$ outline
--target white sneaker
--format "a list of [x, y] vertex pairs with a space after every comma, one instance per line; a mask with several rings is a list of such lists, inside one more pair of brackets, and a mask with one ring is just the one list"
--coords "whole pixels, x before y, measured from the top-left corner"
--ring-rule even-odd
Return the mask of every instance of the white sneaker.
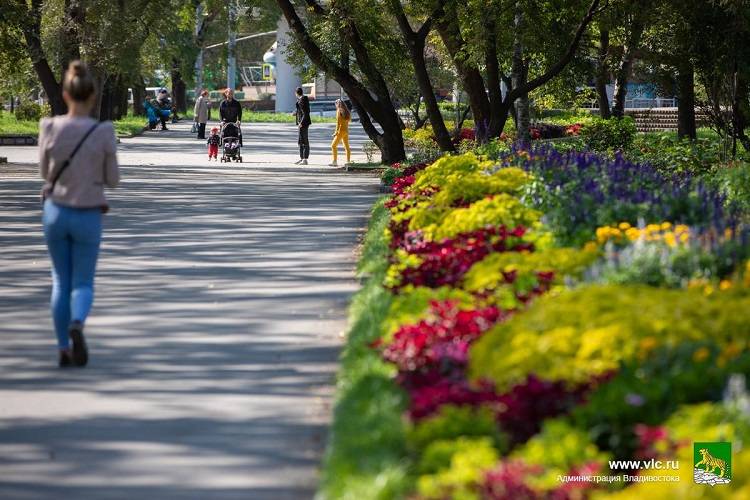
[[307, 159], [303, 159], [300, 164], [302, 165], [306, 165], [308, 164], [308, 160]]
[[337, 161], [334, 161], [328, 164], [330, 166], [338, 166]]
[[301, 159], [296, 161], [295, 160], [294, 164], [297, 165], [301, 164], [303, 160]]

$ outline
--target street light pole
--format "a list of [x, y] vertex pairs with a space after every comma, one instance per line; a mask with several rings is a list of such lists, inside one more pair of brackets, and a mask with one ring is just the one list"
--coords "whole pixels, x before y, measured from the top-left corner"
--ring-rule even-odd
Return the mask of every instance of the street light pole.
[[236, 41], [237, 4], [236, 0], [230, 0], [228, 7], [229, 21], [228, 42], [227, 79], [227, 88], [235, 89], [236, 81], [236, 55], [235, 53]]

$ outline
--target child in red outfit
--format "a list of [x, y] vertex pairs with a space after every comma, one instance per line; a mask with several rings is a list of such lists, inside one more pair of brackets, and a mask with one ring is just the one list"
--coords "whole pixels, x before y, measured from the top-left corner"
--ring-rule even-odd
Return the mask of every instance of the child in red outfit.
[[208, 151], [209, 161], [212, 157], [218, 160], [217, 156], [218, 154], [219, 145], [221, 141], [219, 134], [219, 129], [216, 127], [212, 127], [210, 135], [207, 141], [208, 147]]

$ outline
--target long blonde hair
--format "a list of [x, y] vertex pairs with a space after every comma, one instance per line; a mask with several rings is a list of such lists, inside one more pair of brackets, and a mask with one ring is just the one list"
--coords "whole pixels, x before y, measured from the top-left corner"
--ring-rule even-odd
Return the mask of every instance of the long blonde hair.
[[344, 119], [350, 119], [351, 117], [351, 113], [348, 107], [341, 99], [336, 99], [335, 104], [337, 108], [337, 113], [341, 115]]

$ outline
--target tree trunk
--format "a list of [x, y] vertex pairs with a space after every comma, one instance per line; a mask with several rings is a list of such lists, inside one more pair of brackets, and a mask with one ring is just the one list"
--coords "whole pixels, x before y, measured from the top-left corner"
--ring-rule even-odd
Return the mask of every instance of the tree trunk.
[[62, 82], [69, 63], [80, 58], [79, 31], [79, 26], [84, 22], [85, 11], [78, 0], [65, 0], [64, 4], [63, 31], [60, 41], [60, 58], [61, 68], [60, 81]]
[[748, 125], [748, 97], [750, 93], [748, 82], [744, 77], [738, 76], [737, 81], [735, 103], [736, 101], [735, 116], [735, 121], [734, 125], [736, 129], [736, 136], [739, 140], [746, 151], [750, 151], [750, 138], [746, 135], [745, 130]]
[[490, 115], [487, 136], [479, 140], [486, 140], [499, 137], [502, 132], [507, 117], [507, 113], [503, 117], [503, 99], [501, 85], [501, 74], [497, 51], [497, 28], [494, 16], [487, 16], [485, 27], [486, 38], [485, 61], [487, 69], [487, 80]]
[[610, 106], [606, 87], [609, 77], [608, 65], [606, 60], [609, 50], [609, 30], [600, 30], [600, 42], [598, 50], [597, 64], [595, 80], [595, 84], [600, 116], [605, 119], [609, 119], [611, 116]]
[[678, 67], [677, 80], [678, 114], [678, 137], [683, 138], [687, 137], [694, 141], [697, 137], [696, 132], [695, 107], [694, 76], [694, 69], [692, 64], [688, 59], [684, 59]]
[[23, 33], [26, 44], [26, 49], [35, 71], [49, 102], [53, 115], [59, 115], [67, 113], [67, 107], [62, 98], [62, 88], [55, 76], [44, 53], [41, 43], [40, 35], [41, 29], [41, 22], [42, 0], [32, 0], [31, 5], [31, 9], [28, 13], [28, 24], [23, 26]]
[[379, 133], [373, 124], [366, 108], [354, 97], [350, 95], [350, 99], [360, 118], [360, 122], [368, 136], [378, 147], [381, 152], [381, 163], [389, 165], [402, 161], [406, 158], [402, 134], [400, 128], [397, 134], [392, 132], [387, 134], [384, 128], [384, 133]]
[[103, 78], [103, 83], [99, 89], [99, 98], [100, 102], [99, 107], [98, 117], [100, 121], [112, 121], [116, 119], [115, 102], [115, 98], [116, 76], [113, 75], [108, 77]]
[[627, 91], [627, 85], [629, 78], [635, 53], [640, 43], [644, 28], [643, 22], [637, 17], [631, 25], [631, 31], [623, 48], [623, 53], [615, 74], [614, 105], [612, 111], [612, 116], [619, 118], [624, 116], [625, 103]]
[[115, 102], [116, 104], [115, 119], [119, 120], [125, 116], [127, 116], [128, 110], [128, 87], [125, 79], [121, 73], [117, 79], [116, 94], [116, 98]]
[[133, 97], [133, 114], [136, 116], [145, 116], [144, 99], [145, 101], [145, 86], [141, 77], [140, 74], [132, 85]]
[[[515, 7], [516, 11], [514, 17], [514, 35], [512, 61], [512, 74], [511, 76], [513, 88], [519, 88], [526, 85], [527, 66], [524, 61], [524, 49], [521, 37], [524, 21], [524, 19], [521, 2], [517, 2]], [[517, 140], [523, 143], [529, 143], [531, 138], [529, 129], [530, 123], [528, 93], [524, 92], [518, 96], [514, 103], [515, 111], [517, 119], [516, 124]]]
[[446, 7], [442, 15], [436, 19], [436, 27], [441, 39], [446, 47], [463, 85], [463, 89], [468, 96], [475, 124], [479, 126], [483, 125], [488, 127], [491, 119], [490, 105], [482, 75], [478, 68], [466, 58], [464, 53], [465, 43], [461, 34], [458, 22], [458, 13], [454, 3], [450, 2]]
[[408, 48], [412, 64], [421, 94], [424, 99], [427, 115], [432, 125], [436, 140], [441, 151], [454, 152], [455, 148], [445, 124], [436, 99], [433, 86], [428, 72], [425, 60], [425, 41], [433, 21], [429, 18], [416, 34], [411, 27], [399, 0], [391, 0], [391, 5], [397, 18], [403, 38]]
[[187, 108], [186, 85], [182, 77], [179, 67], [179, 61], [173, 58], [172, 65], [170, 74], [172, 85], [171, 91], [173, 103], [176, 107], [178, 112], [185, 113]]
[[[354, 24], [350, 20], [345, 27], [348, 41], [356, 56], [359, 68], [374, 87], [372, 92], [350, 73], [325, 54], [308, 32], [290, 0], [276, 0], [290, 28], [299, 42], [302, 48], [313, 63], [340, 84], [352, 101], [360, 117], [361, 124], [369, 136], [381, 150], [383, 163], [393, 163], [406, 159], [401, 128], [401, 123], [384, 80], [373, 64]], [[380, 133], [372, 123], [370, 117], [376, 120], [384, 131]], [[316, 8], [315, 13], [323, 10], [319, 4], [313, 2]]]

